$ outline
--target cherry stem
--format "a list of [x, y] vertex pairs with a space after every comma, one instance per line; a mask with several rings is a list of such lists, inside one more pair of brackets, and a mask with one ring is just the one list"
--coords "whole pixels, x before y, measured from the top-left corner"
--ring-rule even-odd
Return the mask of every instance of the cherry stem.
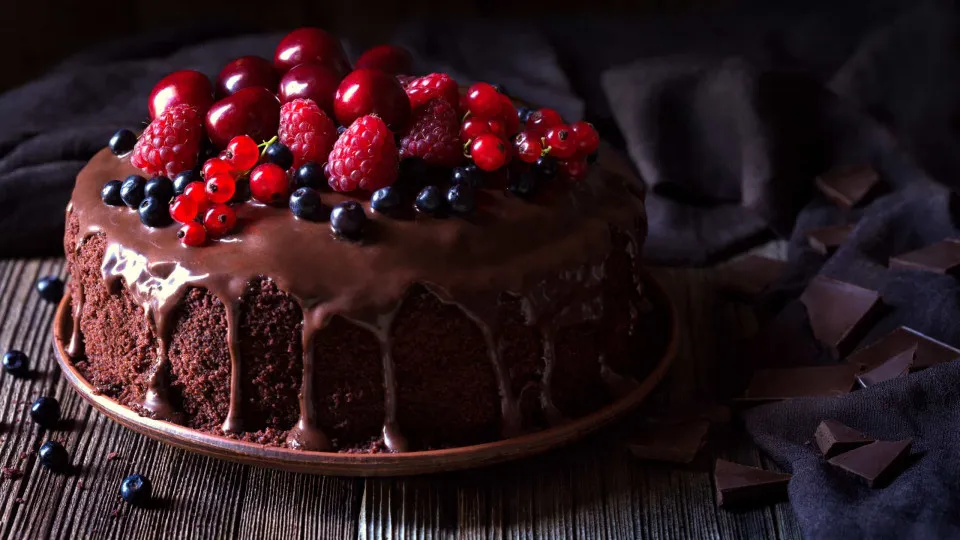
[[258, 148], [262, 147], [263, 148], [260, 154], [260, 157], [263, 157], [268, 148], [278, 140], [278, 136], [273, 136], [272, 138], [258, 145]]

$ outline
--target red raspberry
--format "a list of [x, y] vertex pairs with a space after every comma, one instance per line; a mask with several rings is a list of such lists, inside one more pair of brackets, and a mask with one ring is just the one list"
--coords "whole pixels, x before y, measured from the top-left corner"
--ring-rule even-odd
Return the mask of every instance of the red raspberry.
[[281, 109], [280, 123], [278, 132], [279, 140], [290, 149], [294, 156], [294, 169], [308, 162], [324, 163], [337, 138], [336, 128], [331, 118], [310, 99], [296, 99], [283, 105]]
[[347, 192], [359, 189], [371, 192], [392, 185], [398, 176], [399, 156], [394, 140], [393, 134], [379, 117], [372, 115], [367, 115], [359, 118], [347, 129], [335, 143], [328, 160], [328, 182], [333, 189], [340, 192]]
[[196, 109], [187, 105], [178, 105], [168, 108], [149, 124], [135, 145], [131, 161], [133, 165], [152, 175], [164, 175], [172, 178], [180, 172], [191, 169], [196, 165], [198, 152], [203, 131], [203, 119]]
[[459, 116], [448, 102], [438, 99], [434, 99], [414, 111], [413, 123], [409, 131], [401, 140], [400, 154], [401, 158], [408, 158], [415, 157], [422, 158], [427, 164], [448, 167], [455, 167], [463, 160], [463, 152], [459, 137]]
[[415, 79], [404, 85], [404, 87], [413, 109], [419, 108], [432, 99], [441, 99], [448, 102], [459, 117], [459, 108], [460, 98], [458, 85], [454, 79], [447, 74], [439, 73], [435, 73]]

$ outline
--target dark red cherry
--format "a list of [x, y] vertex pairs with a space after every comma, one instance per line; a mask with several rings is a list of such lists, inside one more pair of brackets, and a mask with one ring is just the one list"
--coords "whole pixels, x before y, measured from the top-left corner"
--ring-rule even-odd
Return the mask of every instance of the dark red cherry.
[[217, 148], [225, 148], [234, 136], [247, 135], [259, 143], [273, 137], [277, 132], [279, 122], [280, 102], [272, 92], [261, 87], [250, 87], [239, 90], [234, 94], [218, 101], [211, 106], [206, 116], [206, 128], [208, 136]]
[[277, 90], [278, 76], [272, 64], [267, 60], [258, 56], [243, 56], [228, 63], [219, 74], [216, 84], [217, 96], [221, 98], [235, 93], [239, 90], [249, 87], [262, 87], [272, 91]]
[[285, 73], [297, 65], [304, 63], [314, 63], [327, 66], [339, 72], [341, 76], [350, 71], [349, 63], [340, 41], [334, 36], [320, 29], [306, 27], [292, 31], [283, 38], [276, 48], [274, 59], [274, 65], [281, 73]]
[[342, 78], [337, 71], [326, 66], [315, 64], [300, 64], [289, 71], [281, 78], [279, 89], [279, 96], [282, 103], [286, 103], [295, 99], [301, 98], [312, 99], [322, 110], [333, 116], [333, 106], [334, 96]]
[[154, 87], [149, 97], [148, 105], [150, 118], [154, 119], [170, 106], [182, 104], [186, 104], [196, 108], [201, 115], [206, 113], [213, 102], [213, 90], [210, 80], [201, 72], [190, 70], [182, 70], [171, 73], [160, 80]]
[[355, 69], [377, 69], [393, 75], [408, 74], [412, 73], [413, 67], [413, 60], [411, 55], [407, 50], [402, 47], [394, 45], [380, 45], [369, 49], [362, 54], [355, 64]]
[[338, 88], [334, 100], [334, 113], [340, 125], [349, 126], [359, 117], [370, 114], [374, 114], [380, 117], [392, 131], [399, 132], [406, 126], [411, 114], [410, 102], [403, 88], [394, 76], [378, 70], [368, 69], [361, 69], [352, 72], [343, 79]]

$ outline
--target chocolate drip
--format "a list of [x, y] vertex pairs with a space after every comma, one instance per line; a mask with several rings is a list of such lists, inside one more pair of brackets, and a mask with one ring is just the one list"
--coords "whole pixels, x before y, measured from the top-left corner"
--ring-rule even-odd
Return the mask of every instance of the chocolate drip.
[[308, 309], [301, 306], [304, 317], [302, 332], [303, 373], [299, 398], [300, 414], [297, 424], [289, 432], [286, 440], [288, 445], [293, 448], [318, 451], [329, 450], [331, 446], [330, 441], [319, 427], [316, 406], [317, 397], [314, 392], [315, 378], [315, 335], [326, 324], [325, 311], [321, 308]]
[[221, 301], [224, 305], [227, 318], [227, 343], [231, 367], [230, 384], [230, 399], [228, 413], [222, 425], [222, 430], [227, 433], [239, 433], [243, 432], [242, 409], [242, 369], [239, 339], [239, 306], [237, 301], [232, 297], [225, 299], [221, 297]]
[[352, 319], [352, 322], [369, 330], [379, 341], [382, 355], [384, 390], [384, 404], [385, 414], [382, 432], [384, 443], [388, 450], [392, 452], [407, 452], [409, 447], [407, 439], [403, 435], [396, 420], [397, 402], [397, 390], [394, 359], [392, 353], [392, 347], [391, 328], [402, 302], [397, 302], [396, 305], [381, 315], [360, 319]]
[[67, 354], [74, 358], [79, 357], [83, 354], [82, 345], [82, 338], [79, 321], [80, 321], [84, 304], [84, 293], [83, 282], [78, 279], [76, 283], [76, 294], [71, 297], [72, 318], [74, 322], [72, 326], [70, 340], [66, 349]]

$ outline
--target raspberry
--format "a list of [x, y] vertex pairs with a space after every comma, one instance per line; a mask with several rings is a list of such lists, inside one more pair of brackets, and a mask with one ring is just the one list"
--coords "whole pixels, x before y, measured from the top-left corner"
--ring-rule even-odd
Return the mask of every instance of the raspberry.
[[323, 163], [337, 139], [337, 131], [333, 122], [325, 112], [318, 107], [316, 103], [308, 99], [296, 99], [282, 106], [278, 136], [280, 141], [291, 150], [294, 157], [294, 167], [298, 167], [307, 162], [313, 161]]
[[434, 99], [414, 111], [413, 123], [409, 131], [401, 140], [400, 154], [401, 158], [421, 157], [426, 164], [448, 167], [453, 167], [459, 164], [463, 158], [459, 135], [459, 116], [448, 102], [438, 99]]
[[196, 164], [202, 133], [203, 120], [195, 108], [185, 105], [177, 105], [168, 108], [149, 124], [135, 145], [131, 161], [133, 165], [152, 175], [165, 175], [171, 177], [185, 170], [192, 169]]
[[373, 115], [359, 117], [335, 143], [328, 161], [328, 182], [335, 191], [347, 192], [359, 189], [371, 192], [394, 183], [398, 174], [399, 158], [393, 135], [383, 120]]
[[433, 99], [441, 99], [448, 102], [459, 117], [459, 108], [460, 98], [458, 85], [454, 79], [445, 73], [434, 73], [413, 80], [403, 85], [413, 109], [417, 109]]

